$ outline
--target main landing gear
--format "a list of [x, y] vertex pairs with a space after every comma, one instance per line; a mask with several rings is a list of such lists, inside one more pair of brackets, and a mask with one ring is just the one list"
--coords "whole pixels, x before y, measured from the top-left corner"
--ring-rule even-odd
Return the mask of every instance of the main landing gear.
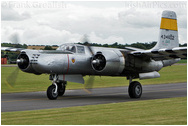
[[54, 100], [57, 99], [58, 96], [63, 96], [65, 92], [66, 88], [66, 83], [68, 82], [64, 81], [59, 81], [57, 76], [55, 74], [53, 77], [52, 85], [49, 86], [47, 90], [47, 96], [50, 100]]
[[142, 86], [139, 82], [135, 81], [132, 82], [132, 79], [130, 79], [129, 87], [128, 90], [130, 98], [140, 98], [142, 94]]

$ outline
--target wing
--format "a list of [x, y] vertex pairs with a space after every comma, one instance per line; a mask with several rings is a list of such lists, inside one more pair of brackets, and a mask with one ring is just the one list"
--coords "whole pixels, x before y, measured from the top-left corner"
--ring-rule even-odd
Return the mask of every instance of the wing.
[[71, 54], [73, 53], [69, 51], [55, 50], [36, 50], [28, 49], [20, 48], [6, 47], [1, 47], [2, 52], [3, 51], [14, 52], [22, 52], [24, 50], [35, 51], [39, 51], [40, 53], [49, 54], [58, 54], [56, 53], [61, 54]]
[[143, 49], [141, 49], [133, 47], [126, 47], [124, 48], [130, 51], [143, 51]]
[[158, 60], [174, 59], [175, 58], [187, 58], [187, 47], [174, 47], [176, 48], [168, 49], [157, 49], [151, 50], [137, 51], [133, 51], [129, 53], [129, 55], [133, 55], [137, 57], [140, 57], [145, 59], [149, 59], [151, 58], [157, 61]]
[[16, 52], [21, 52], [23, 50], [27, 50], [23, 48], [19, 48], [7, 47], [1, 47], [2, 52], [3, 51]]

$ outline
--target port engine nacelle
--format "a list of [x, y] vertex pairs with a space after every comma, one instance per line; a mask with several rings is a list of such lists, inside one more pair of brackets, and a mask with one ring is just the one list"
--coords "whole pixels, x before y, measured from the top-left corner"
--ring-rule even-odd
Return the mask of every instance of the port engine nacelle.
[[101, 75], [101, 73], [107, 75], [117, 75], [121, 73], [123, 71], [125, 62], [124, 59], [123, 55], [118, 50], [117, 52], [113, 50], [111, 51], [107, 50], [109, 51], [107, 53], [105, 50], [101, 52], [97, 52], [93, 57], [91, 60], [91, 65], [94, 71], [95, 69], [96, 73], [100, 73]]

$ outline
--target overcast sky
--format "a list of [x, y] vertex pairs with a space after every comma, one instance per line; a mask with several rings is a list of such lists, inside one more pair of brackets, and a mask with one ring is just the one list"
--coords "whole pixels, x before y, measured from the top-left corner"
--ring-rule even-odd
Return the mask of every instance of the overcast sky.
[[11, 36], [15, 34], [19, 34], [19, 40], [21, 44], [25, 43], [31, 45], [59, 45], [65, 43], [74, 43], [82, 41], [84, 34], [88, 34], [90, 42], [95, 43], [99, 43], [103, 44], [106, 43], [111, 44], [115, 42], [123, 44], [128, 43], [128, 44], [136, 42], [147, 42], [158, 41], [159, 30], [160, 26], [161, 15], [163, 10], [172, 10], [176, 12], [178, 20], [178, 25], [179, 39], [180, 43], [187, 43], [187, 2], [124, 2], [126, 1], [118, 2], [49, 2], [24, 2], [22, 1], [18, 2], [1, 2], [1, 42], [12, 42]]

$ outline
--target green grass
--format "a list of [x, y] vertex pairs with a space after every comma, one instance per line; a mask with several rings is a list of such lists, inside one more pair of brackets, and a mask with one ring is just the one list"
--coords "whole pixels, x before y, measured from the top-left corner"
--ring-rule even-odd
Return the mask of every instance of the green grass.
[[187, 59], [183, 59], [178, 62], [179, 63], [187, 63]]
[[101, 125], [139, 125], [137, 124], [146, 125], [187, 125], [187, 97], [182, 98], [173, 98], [153, 100], [139, 101], [127, 102], [107, 104], [93, 105], [74, 107], [63, 108], [53, 109], [38, 110], [30, 111], [8, 112], [1, 112], [1, 124], [4, 125], [43, 125]]
[[[47, 87], [51, 84], [51, 81], [49, 79], [49, 75], [44, 75], [46, 74], [41, 75], [37, 75], [21, 72], [23, 71], [19, 71], [19, 72], [14, 88], [9, 87], [6, 83], [6, 79], [11, 73], [13, 71], [17, 68], [15, 67], [1, 67], [1, 91], [2, 93], [21, 92], [40, 91], [46, 91]], [[141, 80], [136, 79], [134, 80], [140, 81], [143, 85], [150, 84], [172, 83], [182, 82], [186, 82], [187, 80], [187, 65], [175, 65], [173, 66], [164, 68], [158, 73], [162, 74], [160, 78]], [[112, 77], [106, 76], [108, 77], [101, 77], [97, 76], [95, 77], [94, 88], [108, 87], [123, 86], [128, 86], [129, 81], [125, 78], [127, 77]], [[83, 86], [85, 85], [76, 83], [68, 82], [67, 89], [80, 89], [85, 87]], [[83, 78], [86, 80], [90, 77], [87, 76]]]

